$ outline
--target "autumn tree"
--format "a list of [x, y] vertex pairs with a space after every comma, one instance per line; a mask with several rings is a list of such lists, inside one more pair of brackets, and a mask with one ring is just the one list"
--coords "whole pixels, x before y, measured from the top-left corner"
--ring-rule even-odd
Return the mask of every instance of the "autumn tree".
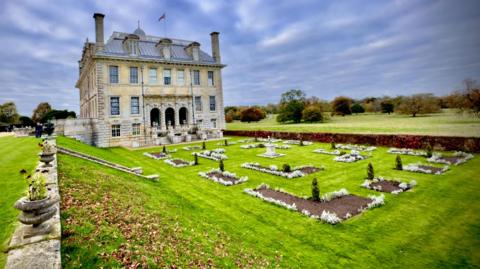
[[260, 121], [260, 120], [265, 118], [266, 114], [266, 113], [259, 108], [255, 107], [251, 107], [243, 109], [242, 109], [240, 113], [240, 120], [243, 122], [247, 122], [249, 123], [253, 121], [253, 122]]
[[397, 109], [396, 112], [403, 114], [411, 115], [415, 117], [419, 114], [435, 113], [440, 111], [439, 103], [437, 98], [431, 94], [416, 94], [408, 97], [404, 97]]
[[43, 117], [49, 112], [52, 110], [52, 109], [49, 103], [45, 102], [41, 102], [33, 112], [32, 116], [32, 120], [35, 122], [40, 122]]
[[0, 105], [0, 122], [6, 123], [9, 124], [14, 124], [18, 122], [19, 118], [19, 114], [18, 114], [16, 106], [14, 102], [7, 102], [5, 103]]
[[352, 99], [342, 96], [338, 96], [340, 97], [336, 97], [332, 102], [332, 108], [334, 113], [343, 116], [352, 114], [351, 108], [352, 100]]
[[322, 112], [320, 108], [316, 106], [310, 105], [311, 106], [307, 106], [302, 112], [302, 119], [306, 122], [322, 122], [323, 120], [323, 116]]

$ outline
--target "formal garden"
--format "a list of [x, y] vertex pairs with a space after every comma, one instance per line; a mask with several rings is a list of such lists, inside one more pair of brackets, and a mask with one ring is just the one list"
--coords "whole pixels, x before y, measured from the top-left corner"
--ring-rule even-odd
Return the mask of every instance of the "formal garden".
[[[428, 147], [418, 150], [335, 143], [319, 143], [310, 141], [236, 137], [219, 140], [133, 150], [124, 148], [96, 148], [65, 137], [57, 137], [57, 144], [64, 154], [58, 154], [58, 165], [62, 230], [61, 251], [63, 267], [137, 267], [142, 265], [188, 267], [353, 267], [439, 267], [476, 266], [480, 265], [478, 229], [480, 205], [476, 202], [480, 188], [478, 177], [480, 162], [478, 156], [463, 152], [440, 152]], [[5, 137], [0, 139], [2, 155], [18, 156], [7, 160], [7, 184], [1, 187], [9, 190], [1, 208], [7, 221], [2, 223], [4, 250], [14, 228], [17, 211], [11, 206], [22, 193], [23, 184], [17, 170], [34, 168], [38, 139]], [[130, 167], [135, 173], [126, 173], [70, 154], [83, 154], [119, 167]], [[146, 175], [159, 175], [158, 181], [137, 176], [137, 172]]]

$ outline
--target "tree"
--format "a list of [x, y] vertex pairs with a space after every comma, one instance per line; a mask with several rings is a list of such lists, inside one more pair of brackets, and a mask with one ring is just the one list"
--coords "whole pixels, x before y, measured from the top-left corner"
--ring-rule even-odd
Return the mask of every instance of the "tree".
[[233, 122], [234, 119], [232, 114], [230, 112], [226, 114], [225, 115], [225, 121], [226, 123], [230, 123]]
[[277, 119], [278, 122], [285, 122], [292, 121], [296, 123], [300, 122], [302, 118], [302, 113], [305, 107], [305, 98], [306, 96], [304, 92], [300, 90], [296, 90], [292, 89], [282, 94], [280, 102], [279, 116], [278, 114]]
[[320, 191], [318, 186], [318, 182], [316, 178], [315, 177], [312, 181], [312, 200], [316, 202], [319, 202], [320, 200]]
[[316, 106], [310, 105], [311, 106], [307, 106], [302, 112], [302, 117], [304, 121], [309, 122], [321, 122], [323, 121], [323, 117], [322, 112], [320, 108]]
[[367, 167], [367, 179], [371, 179], [370, 180], [374, 178], [374, 171], [373, 166], [370, 162]]
[[352, 113], [351, 109], [352, 99], [342, 96], [338, 96], [340, 97], [336, 97], [332, 102], [332, 107], [335, 114], [342, 115], [342, 116], [349, 115]]
[[398, 170], [403, 170], [403, 166], [402, 161], [400, 155], [398, 155], [396, 156], [395, 169]]
[[365, 110], [361, 104], [357, 103], [356, 103], [351, 106], [351, 112], [356, 114], [360, 113], [364, 113], [365, 111]]
[[50, 105], [46, 102], [41, 102], [33, 112], [32, 116], [32, 120], [35, 122], [41, 122], [41, 120], [48, 112], [52, 111], [52, 109]]
[[392, 101], [393, 100], [387, 99], [385, 99], [380, 102], [381, 107], [381, 112], [383, 113], [387, 113], [389, 114], [393, 112], [394, 110], [394, 105]]
[[437, 98], [431, 94], [418, 94], [407, 97], [404, 97], [397, 109], [397, 113], [411, 115], [414, 117], [419, 114], [435, 113], [440, 111], [440, 107]]
[[74, 111], [62, 110], [52, 110], [50, 111], [41, 117], [40, 121], [44, 123], [50, 121], [48, 120], [57, 119], [76, 118], [76, 114]]
[[7, 102], [5, 103], [0, 105], [0, 122], [6, 123], [9, 124], [13, 124], [17, 123], [19, 119], [19, 115], [17, 112], [16, 106], [14, 102]]
[[21, 125], [26, 127], [27, 126], [33, 126], [35, 125], [33, 121], [30, 117], [24, 116], [20, 116], [19, 121], [19, 122]]
[[367, 97], [362, 100], [363, 106], [366, 112], [372, 112], [376, 113], [380, 111], [381, 109], [381, 107], [379, 99], [375, 97]]
[[260, 121], [260, 120], [265, 118], [266, 114], [260, 109], [256, 107], [250, 107], [248, 108], [242, 109], [240, 113], [240, 120], [243, 122], [247, 122], [249, 123], [253, 121], [254, 122]]

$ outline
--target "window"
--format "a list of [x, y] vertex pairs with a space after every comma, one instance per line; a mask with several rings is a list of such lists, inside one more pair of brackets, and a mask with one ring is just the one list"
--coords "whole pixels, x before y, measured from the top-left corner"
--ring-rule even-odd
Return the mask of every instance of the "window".
[[184, 77], [184, 70], [177, 70], [177, 85], [182, 86], [184, 86], [185, 82]]
[[214, 72], [212, 71], [208, 71], [208, 86], [214, 86]]
[[171, 70], [169, 69], [164, 69], [163, 73], [164, 81], [164, 85], [171, 85]]
[[140, 123], [133, 123], [132, 126], [132, 135], [140, 135]]
[[138, 82], [138, 67], [130, 67], [130, 83], [135, 84], [139, 83]]
[[131, 97], [131, 114], [140, 114], [139, 111], [139, 97]]
[[111, 66], [110, 65], [109, 70], [110, 83], [118, 83], [119, 81], [118, 66]]
[[112, 137], [119, 137], [120, 135], [120, 126], [119, 124], [115, 124], [111, 126], [111, 131]]
[[194, 70], [193, 73], [193, 85], [200, 85], [200, 71], [198, 70]]
[[209, 96], [210, 111], [215, 111], [216, 109], [216, 100], [215, 96]]
[[195, 110], [198, 111], [202, 111], [202, 101], [201, 96], [195, 96]]
[[119, 97], [110, 97], [110, 109], [111, 115], [120, 115], [120, 108]]
[[211, 124], [212, 128], [217, 128], [216, 119], [211, 119]]
[[156, 68], [152, 68], [150, 69], [149, 70], [149, 84], [156, 84], [157, 82], [157, 70]]
[[197, 125], [201, 127], [203, 125], [203, 121], [204, 120], [200, 119], [198, 120], [197, 121]]

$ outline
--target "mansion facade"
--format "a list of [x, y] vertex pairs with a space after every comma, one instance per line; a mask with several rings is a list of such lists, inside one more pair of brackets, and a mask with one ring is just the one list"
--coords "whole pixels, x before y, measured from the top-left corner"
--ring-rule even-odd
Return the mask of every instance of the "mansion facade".
[[[79, 62], [79, 78], [76, 84], [80, 94], [80, 118], [72, 123], [64, 122], [59, 131], [78, 138], [88, 143], [103, 147], [112, 146], [127, 146], [131, 147], [186, 142], [194, 140], [220, 137], [225, 126], [221, 69], [226, 66], [221, 63], [219, 44], [219, 33], [211, 32], [211, 55], [201, 50], [199, 42], [149, 36], [139, 27], [132, 33], [114, 32], [104, 43], [104, 14], [94, 13], [96, 38], [95, 43], [87, 41], [84, 46], [81, 60]], [[84, 137], [80, 134], [83, 129], [88, 129]]]

